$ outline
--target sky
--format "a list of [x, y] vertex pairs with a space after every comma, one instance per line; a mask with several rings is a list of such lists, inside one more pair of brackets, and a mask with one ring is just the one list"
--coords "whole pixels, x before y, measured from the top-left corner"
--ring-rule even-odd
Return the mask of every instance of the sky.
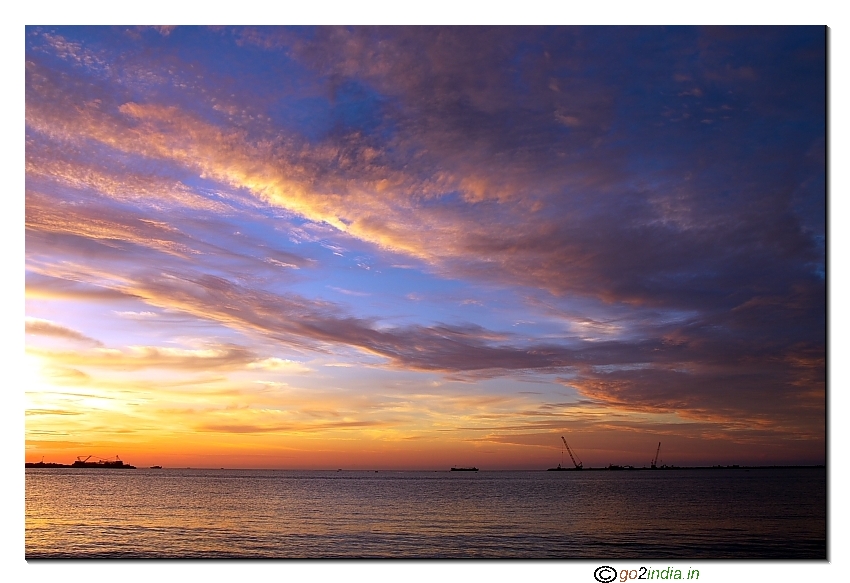
[[565, 463], [561, 435], [586, 466], [649, 465], [661, 441], [660, 463], [680, 465], [826, 463], [826, 292], [826, 53], [823, 27], [27, 27], [26, 32], [26, 270], [25, 347], [26, 460], [69, 463], [79, 455], [121, 459], [139, 466], [325, 469], [444, 469], [457, 464], [489, 469], [542, 469]]

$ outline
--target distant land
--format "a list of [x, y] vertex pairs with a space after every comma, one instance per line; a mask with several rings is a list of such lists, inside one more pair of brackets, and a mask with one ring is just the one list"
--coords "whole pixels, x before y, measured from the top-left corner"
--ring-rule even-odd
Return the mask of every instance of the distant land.
[[705, 470], [728, 469], [778, 469], [801, 468], [825, 468], [825, 465], [777, 465], [755, 466], [741, 465], [735, 464], [733, 465], [693, 466], [669, 466], [647, 467], [622, 466], [612, 465], [595, 468], [591, 467], [578, 468], [568, 468], [564, 467], [552, 468], [546, 471], [641, 471], [645, 470], [658, 471], [681, 470]]
[[136, 467], [125, 463], [120, 460], [101, 460], [93, 462], [78, 459], [70, 465], [48, 462], [25, 462], [25, 468], [83, 468], [106, 469], [136, 469]]
[[[744, 470], [757, 469], [810, 469], [825, 468], [825, 465], [772, 465], [754, 466], [733, 464], [733, 465], [693, 466], [677, 466], [641, 467], [612, 465], [600, 467], [585, 467], [580, 469], [563, 467], [534, 470], [494, 470], [497, 471], [568, 471], [572, 472], [581, 471], [654, 471], [740, 469]], [[25, 462], [25, 469], [83, 468], [118, 469], [138, 469], [134, 466], [117, 461], [82, 462], [78, 460], [71, 465], [51, 462]], [[191, 468], [195, 469], [207, 469], [216, 470], [225, 468]], [[386, 471], [418, 471], [416, 470], [382, 470]], [[154, 466], [150, 469], [162, 469], [161, 466]], [[457, 467], [445, 471], [458, 471]], [[254, 471], [262, 471], [264, 468], [255, 468]], [[351, 471], [373, 471], [371, 470], [347, 470]], [[326, 471], [347, 471], [341, 469], [333, 470]], [[476, 472], [480, 470], [476, 468], [472, 471]]]

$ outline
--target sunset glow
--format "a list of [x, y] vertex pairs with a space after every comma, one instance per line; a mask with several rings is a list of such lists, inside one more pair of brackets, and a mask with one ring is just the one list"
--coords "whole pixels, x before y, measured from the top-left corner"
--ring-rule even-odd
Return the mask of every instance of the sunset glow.
[[320, 469], [445, 469], [456, 464], [491, 469], [544, 469], [562, 462], [562, 434], [587, 466], [649, 465], [659, 440], [665, 464], [825, 464], [826, 347], [825, 34], [823, 27], [591, 28], [266, 27], [28, 27], [26, 31], [26, 460], [69, 463], [79, 456], [119, 457], [137, 466]]

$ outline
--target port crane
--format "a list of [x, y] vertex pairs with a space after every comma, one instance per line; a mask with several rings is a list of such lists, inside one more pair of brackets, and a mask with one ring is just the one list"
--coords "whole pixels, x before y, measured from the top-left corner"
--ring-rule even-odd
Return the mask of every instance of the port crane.
[[658, 445], [655, 457], [651, 464], [651, 469], [657, 469], [657, 466], [658, 458], [660, 450], [661, 442], [659, 442]]
[[562, 441], [563, 441], [569, 455], [575, 466], [576, 470], [582, 470], [582, 462], [579, 460], [577, 463], [576, 459], [563, 436], [561, 436]]
[[[77, 456], [76, 460], [82, 463], [85, 463], [92, 458], [94, 458], [100, 463], [107, 462], [111, 462], [114, 460], [96, 456], [90, 455], [84, 458], [81, 456]], [[117, 453], [114, 461], [121, 461]]]

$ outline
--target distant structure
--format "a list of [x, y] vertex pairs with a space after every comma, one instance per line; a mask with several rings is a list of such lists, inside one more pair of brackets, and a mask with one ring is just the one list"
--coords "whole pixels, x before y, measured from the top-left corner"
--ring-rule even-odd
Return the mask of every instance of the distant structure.
[[583, 464], [580, 460], [576, 461], [577, 455], [575, 455], [569, 447], [564, 437], [562, 435], [561, 438], [572, 461], [575, 467], [573, 468], [568, 468], [564, 467], [560, 464], [555, 468], [550, 468], [546, 471], [574, 471], [583, 469]]
[[651, 469], [657, 469], [657, 464], [660, 450], [661, 442], [659, 442], [654, 460], [651, 463]]
[[564, 437], [565, 436], [561, 436], [562, 441], [563, 441], [569, 455], [575, 466], [575, 470], [580, 470], [583, 468], [583, 464], [580, 459], [577, 463], [576, 459], [577, 455], [575, 457], [572, 451], [569, 447]]
[[82, 460], [82, 456], [78, 456], [75, 462], [70, 466], [73, 468], [109, 468], [132, 469], [137, 469], [133, 466], [125, 464], [117, 455], [116, 455], [114, 460], [99, 458], [95, 461], [91, 462], [88, 460], [95, 456], [89, 456]]

